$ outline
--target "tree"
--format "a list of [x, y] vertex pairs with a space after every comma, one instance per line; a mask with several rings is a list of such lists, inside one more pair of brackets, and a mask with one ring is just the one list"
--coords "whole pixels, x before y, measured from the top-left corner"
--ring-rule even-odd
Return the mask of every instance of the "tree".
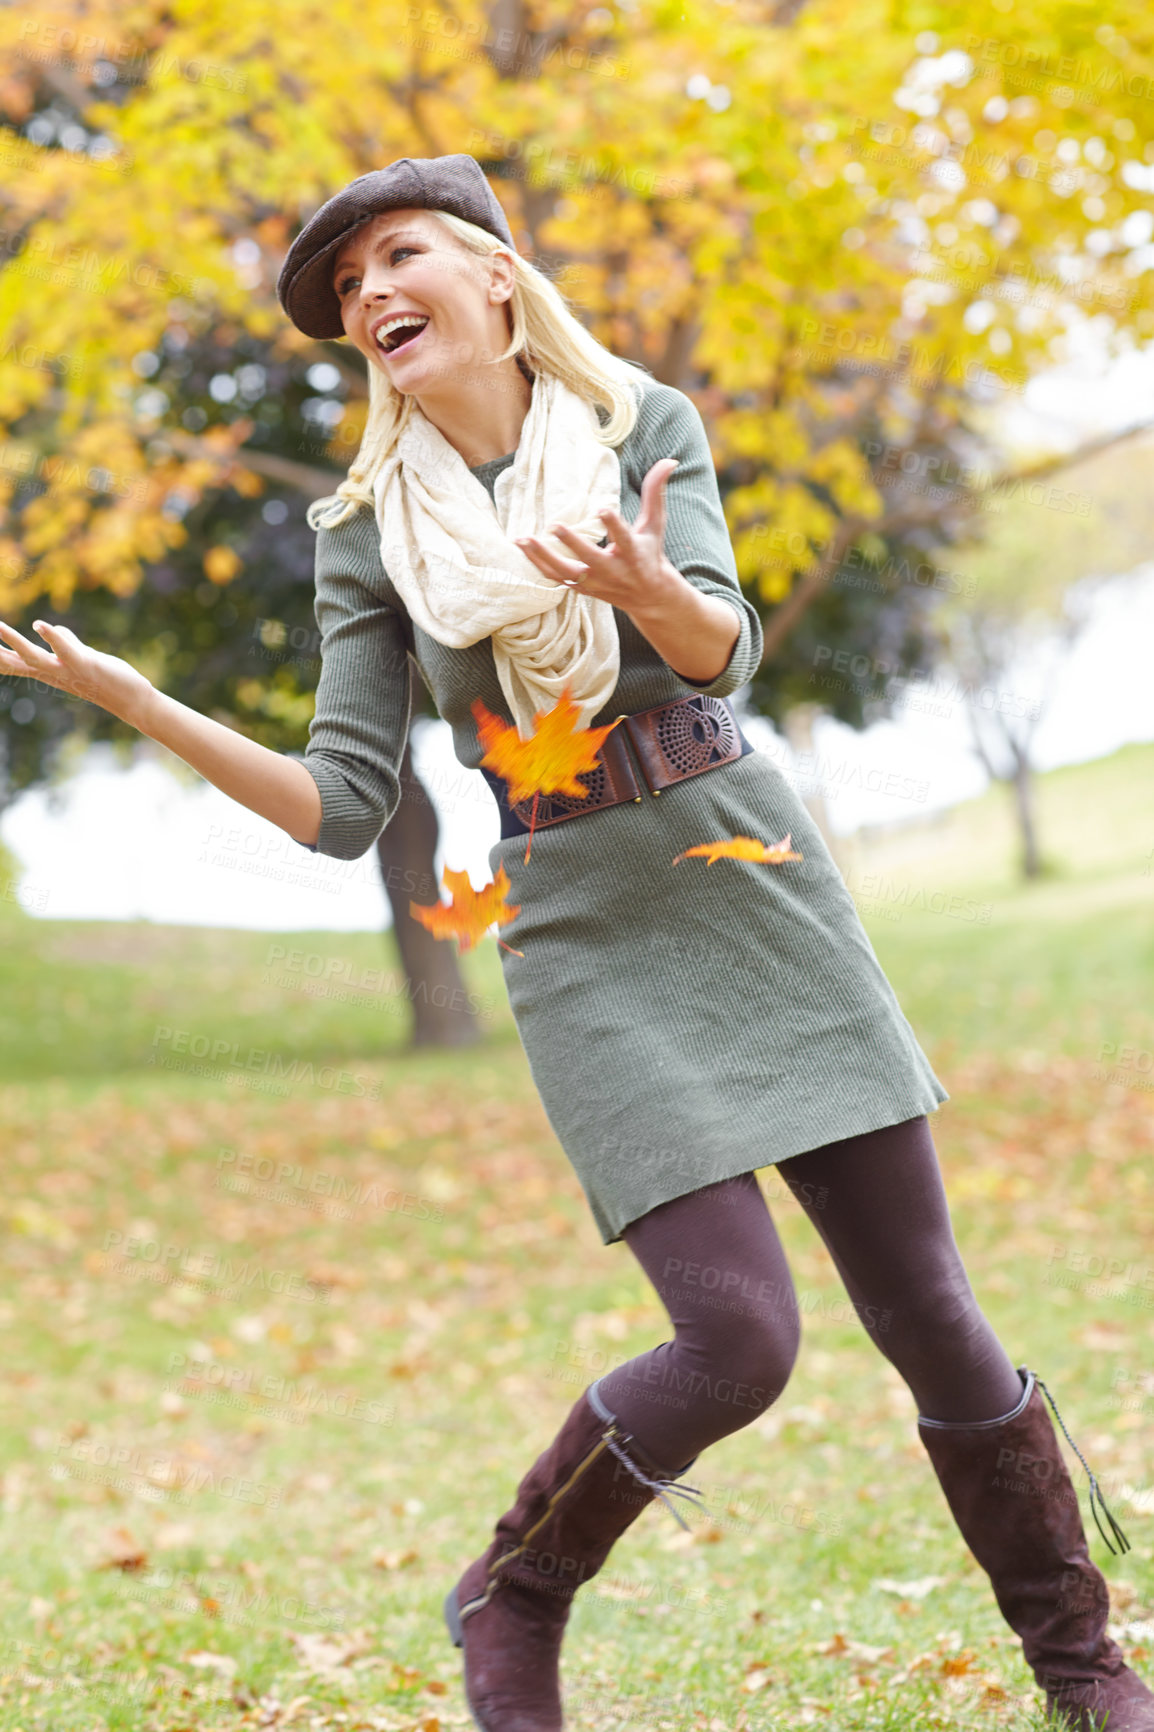
[[[84, 639], [133, 658], [157, 684], [201, 712], [238, 727], [274, 750], [303, 752], [320, 668], [319, 637], [313, 613], [313, 538], [304, 521], [304, 506], [339, 480], [275, 449], [287, 443], [283, 425], [296, 407], [342, 407], [318, 390], [334, 391], [342, 376], [328, 363], [272, 356], [268, 344], [246, 334], [209, 333], [198, 343], [170, 327], [160, 353], [140, 350], [132, 357], [135, 373], [182, 408], [184, 426], [201, 426], [215, 401], [245, 423], [265, 475], [282, 485], [263, 501], [252, 485], [217, 490], [194, 503], [177, 491], [166, 502], [165, 511], [185, 529], [186, 540], [147, 568], [139, 585], [123, 598], [101, 588], [77, 589], [60, 618]], [[439, 896], [434, 866], [439, 834], [436, 813], [414, 772], [408, 746], [401, 765], [403, 808], [377, 844], [376, 856], [388, 898], [412, 1016], [410, 1046], [470, 1044], [478, 1038], [455, 952], [435, 939], [409, 912], [410, 899], [429, 904]], [[0, 737], [0, 786], [8, 796], [51, 776], [65, 746], [80, 737], [129, 747], [136, 735], [117, 719], [50, 688], [18, 681], [0, 691], [11, 724]], [[426, 693], [413, 708], [436, 714]]]
[[1066, 659], [1090, 618], [1090, 607], [1102, 582], [1154, 556], [1154, 509], [1150, 489], [1154, 443], [1148, 437], [1088, 458], [1063, 474], [1061, 487], [1047, 505], [1019, 497], [989, 523], [981, 539], [955, 551], [954, 561], [968, 581], [944, 603], [939, 620], [945, 652], [960, 677], [970, 715], [974, 748], [989, 775], [1012, 789], [1021, 842], [1021, 869], [1028, 880], [1043, 875], [1044, 861], [1033, 797], [1032, 745]]
[[[990, 414], [1053, 358], [1071, 304], [1105, 320], [1117, 345], [1154, 334], [1148, 248], [1152, 147], [1141, 142], [1154, 65], [1154, 19], [1127, 0], [1106, 20], [1081, 0], [1037, 0], [1010, 13], [988, 0], [965, 13], [929, 0], [913, 9], [830, 0], [774, 6], [755, 0], [720, 0], [639, 0], [616, 12], [586, 4], [552, 17], [541, 0], [465, 0], [451, 10], [253, 0], [178, 16], [158, 0], [81, 0], [24, 18], [0, 11], [0, 87], [11, 157], [0, 319], [12, 334], [0, 361], [0, 423], [14, 455], [0, 477], [0, 607], [69, 606], [78, 591], [128, 596], [188, 538], [187, 511], [228, 491], [257, 498], [269, 478], [307, 490], [347, 446], [318, 441], [319, 417], [275, 450], [253, 417], [214, 403], [195, 427], [180, 395], [134, 373], [134, 356], [185, 344], [257, 342], [268, 357], [305, 367], [322, 352], [347, 379], [344, 425], [355, 436], [364, 398], [340, 343], [319, 350], [283, 321], [272, 287], [295, 228], [335, 187], [395, 156], [469, 150], [493, 176], [523, 250], [555, 272], [604, 341], [695, 396], [710, 426], [741, 575], [765, 611], [766, 665], [800, 676], [798, 627], [818, 603], [855, 641], [917, 628], [903, 593], [873, 616], [832, 593], [853, 559], [884, 565], [903, 544], [924, 552], [955, 539], [987, 487], [942, 481], [930, 461], [972, 471], [990, 454]], [[180, 221], [161, 226], [153, 213], [176, 205]]]

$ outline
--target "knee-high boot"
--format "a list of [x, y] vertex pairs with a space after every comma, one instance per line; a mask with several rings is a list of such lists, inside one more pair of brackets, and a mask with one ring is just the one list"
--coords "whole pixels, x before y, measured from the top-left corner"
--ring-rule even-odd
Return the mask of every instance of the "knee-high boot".
[[[1020, 1367], [1024, 1388], [1020, 1403], [1002, 1418], [967, 1424], [918, 1418], [919, 1433], [964, 1540], [990, 1578], [1002, 1615], [1021, 1640], [1024, 1653], [1058, 1723], [1079, 1732], [1154, 1732], [1154, 1695], [1125, 1662], [1120, 1649], [1107, 1632], [1108, 1586], [1089, 1556], [1076, 1495], [1034, 1373]], [[1107, 1510], [1107, 1518], [1122, 1550], [1129, 1545]], [[1091, 1475], [1091, 1505], [1102, 1497]], [[1095, 1510], [1095, 1518], [1110, 1548], [1115, 1549]]]
[[685, 1467], [672, 1471], [654, 1462], [610, 1412], [593, 1384], [576, 1403], [555, 1439], [523, 1478], [511, 1509], [498, 1521], [490, 1547], [470, 1565], [445, 1600], [444, 1614], [453, 1642], [464, 1651], [465, 1690], [470, 1711], [481, 1732], [559, 1732], [563, 1725], [559, 1673], [561, 1643], [575, 1589], [599, 1571], [616, 1540], [657, 1496], [676, 1512], [668, 1492], [697, 1497], [692, 1488], [672, 1484]]

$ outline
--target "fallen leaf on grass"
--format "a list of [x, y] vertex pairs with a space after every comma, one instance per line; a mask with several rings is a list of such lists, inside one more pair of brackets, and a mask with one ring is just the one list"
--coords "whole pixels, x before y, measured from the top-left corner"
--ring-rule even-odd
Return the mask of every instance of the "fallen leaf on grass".
[[135, 1540], [126, 1528], [121, 1527], [114, 1530], [106, 1537], [104, 1559], [94, 1567], [101, 1569], [120, 1569], [125, 1572], [141, 1570], [148, 1564], [147, 1550]]
[[741, 834], [728, 839], [695, 845], [674, 858], [673, 864], [690, 857], [706, 857], [709, 867], [719, 858], [731, 858], [756, 862], [775, 864], [802, 860], [803, 856], [791, 849], [791, 837], [788, 833], [780, 843], [769, 844]]
[[418, 1552], [413, 1549], [385, 1551], [379, 1550], [373, 1554], [370, 1561], [375, 1567], [385, 1570], [394, 1570], [402, 1568], [417, 1561], [419, 1556]]
[[304, 1671], [323, 1676], [336, 1670], [356, 1657], [366, 1653], [374, 1646], [374, 1639], [366, 1631], [356, 1631], [341, 1637], [312, 1632], [288, 1632], [288, 1639], [296, 1649]]
[[878, 1590], [912, 1600], [922, 1600], [935, 1588], [944, 1584], [947, 1578], [943, 1576], [928, 1576], [904, 1582], [888, 1578], [876, 1578], [872, 1584]]
[[846, 1637], [838, 1631], [828, 1642], [810, 1645], [810, 1651], [823, 1656], [845, 1657], [866, 1664], [875, 1664], [894, 1657], [894, 1651], [891, 1646], [875, 1647]]
[[238, 1662], [234, 1658], [209, 1651], [197, 1650], [184, 1656], [185, 1663], [201, 1669], [212, 1670], [229, 1677], [233, 1676], [238, 1669]]

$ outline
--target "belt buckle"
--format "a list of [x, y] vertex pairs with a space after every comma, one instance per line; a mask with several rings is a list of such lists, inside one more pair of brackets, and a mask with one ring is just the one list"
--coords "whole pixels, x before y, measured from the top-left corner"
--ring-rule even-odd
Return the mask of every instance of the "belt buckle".
[[510, 803], [510, 809], [524, 824], [537, 830], [579, 815], [630, 800], [641, 801], [642, 793], [628, 751], [619, 736], [619, 727], [614, 727], [597, 751], [595, 768], [579, 773], [576, 779], [590, 790], [586, 799], [559, 794], [537, 796], [537, 817], [532, 819], [533, 799]]
[[675, 783], [741, 757], [743, 748], [742, 737], [729, 700], [696, 693], [625, 717], [625, 723], [649, 789], [653, 795]]

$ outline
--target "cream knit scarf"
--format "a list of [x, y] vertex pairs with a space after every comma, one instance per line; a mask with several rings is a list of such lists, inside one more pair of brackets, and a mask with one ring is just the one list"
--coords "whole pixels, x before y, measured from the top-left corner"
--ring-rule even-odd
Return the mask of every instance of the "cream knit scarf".
[[596, 543], [607, 533], [596, 514], [604, 508], [620, 509], [620, 469], [616, 451], [597, 440], [597, 410], [560, 380], [537, 371], [514, 462], [497, 476], [494, 501], [454, 448], [415, 404], [393, 451], [373, 481], [383, 565], [416, 625], [447, 647], [464, 648], [491, 636], [496, 673], [522, 740], [531, 736], [535, 714], [553, 707], [568, 681], [584, 727], [613, 695], [620, 667], [619, 635], [612, 605], [545, 577], [514, 544], [515, 538], [534, 534], [562, 558], [573, 558], [569, 548], [545, 532], [549, 523], [564, 523]]

